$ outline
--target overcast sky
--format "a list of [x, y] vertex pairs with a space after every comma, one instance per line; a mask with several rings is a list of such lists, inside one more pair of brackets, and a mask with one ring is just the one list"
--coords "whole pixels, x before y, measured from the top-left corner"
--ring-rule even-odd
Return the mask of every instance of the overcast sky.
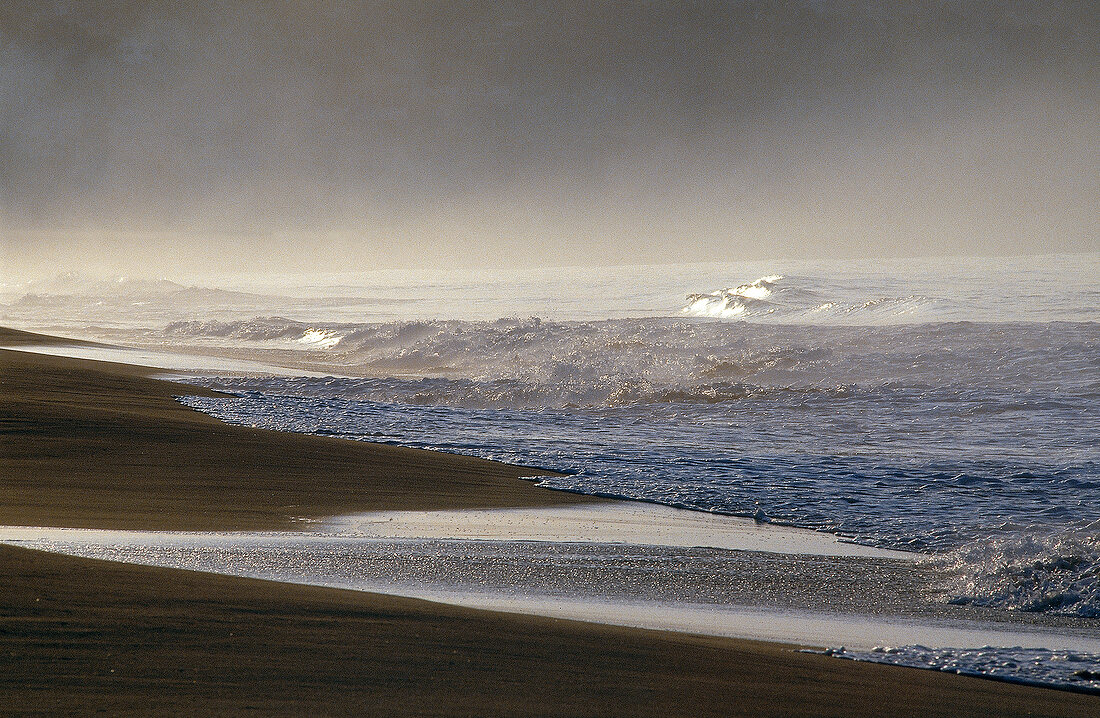
[[251, 268], [297, 271], [415, 267], [709, 261], [799, 257], [1100, 251], [1100, 129], [1100, 6], [1095, 2], [883, 2], [563, 3], [495, 2], [459, 9], [459, 3], [248, 2], [55, 2], [7, 0], [0, 5], [0, 238], [4, 271], [27, 276], [70, 269], [167, 275]]

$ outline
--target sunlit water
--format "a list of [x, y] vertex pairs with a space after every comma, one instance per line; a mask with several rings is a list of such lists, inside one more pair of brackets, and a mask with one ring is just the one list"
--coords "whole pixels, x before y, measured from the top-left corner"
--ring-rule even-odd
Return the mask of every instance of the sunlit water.
[[543, 483], [554, 488], [631, 498], [830, 531], [876, 546], [923, 552], [943, 580], [936, 588], [946, 601], [1095, 618], [1100, 610], [1100, 254], [991, 260], [916, 260], [851, 263], [766, 263], [436, 275], [353, 273], [300, 282], [290, 277], [232, 278], [218, 290], [129, 280], [105, 284], [71, 276], [35, 286], [5, 287], [10, 304], [0, 308], [0, 323], [157, 345], [288, 352], [317, 368], [356, 378], [280, 377], [206, 380], [237, 395], [230, 399], [185, 398], [187, 404], [235, 423], [449, 450], [565, 472]]

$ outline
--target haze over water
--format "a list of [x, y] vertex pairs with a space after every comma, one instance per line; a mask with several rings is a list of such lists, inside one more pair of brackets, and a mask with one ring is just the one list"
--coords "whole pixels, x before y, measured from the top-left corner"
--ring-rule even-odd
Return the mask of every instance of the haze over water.
[[232, 422], [457, 451], [564, 471], [547, 486], [742, 515], [836, 532], [874, 545], [936, 553], [966, 551], [965, 575], [1009, 549], [981, 541], [1022, 542], [1020, 562], [1069, 551], [1081, 564], [1073, 573], [999, 581], [958, 598], [1022, 606], [1046, 596], [1043, 610], [1095, 616], [1100, 608], [1092, 575], [1100, 561], [1096, 535], [1100, 421], [1100, 256], [1060, 255], [1024, 258], [793, 263], [620, 268], [474, 275], [346, 274], [295, 286], [287, 278], [237, 279], [236, 290], [189, 287], [166, 281], [98, 280], [70, 276], [24, 287], [0, 317], [5, 323], [169, 348], [189, 347], [280, 358], [354, 378], [211, 380], [241, 399], [185, 401]]
[[1093, 619], [1100, 615], [1100, 137], [1100, 15], [1095, 2], [818, 2], [493, 4], [475, 8], [414, 3], [10, 2], [0, 4], [0, 325], [147, 347], [258, 358], [333, 377], [202, 379], [237, 396], [184, 401], [230, 422], [456, 451], [563, 471], [548, 487], [638, 499], [825, 530], [865, 543], [927, 554], [944, 600]]
[[248, 271], [295, 274], [383, 268], [434, 269], [870, 257], [1031, 254], [1097, 251], [1099, 26], [1095, 2], [819, 1], [679, 3], [494, 3], [473, 7], [394, 1], [377, 3], [60, 2], [9, 0], [0, 7], [0, 261], [3, 273], [28, 279], [70, 270], [177, 277]]

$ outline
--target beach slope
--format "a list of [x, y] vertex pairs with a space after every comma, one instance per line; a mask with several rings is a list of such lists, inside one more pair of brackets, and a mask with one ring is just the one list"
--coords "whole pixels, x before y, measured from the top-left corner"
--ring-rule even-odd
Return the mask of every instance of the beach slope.
[[[600, 499], [542, 489], [516, 478], [548, 473], [474, 458], [379, 444], [282, 433], [228, 425], [178, 404], [172, 397], [183, 394], [214, 395], [206, 389], [150, 378], [157, 370], [121, 364], [50, 356], [15, 350], [0, 350], [0, 524], [131, 529], [214, 530], [291, 529], [295, 518], [326, 516], [369, 510], [472, 508], [576, 504]], [[8, 331], [0, 334], [0, 345], [58, 340]]]
[[[0, 545], [0, 713], [7, 715], [256, 715], [761, 716], [1094, 716], [1100, 705], [1095, 697], [796, 653], [791, 646], [640, 630], [472, 610], [395, 597], [73, 558]], [[148, 369], [46, 356], [0, 350], [0, 524], [127, 528], [249, 529], [293, 526], [292, 517], [378, 509], [520, 506], [582, 501], [583, 497], [543, 490], [516, 479], [532, 470], [450, 455], [228, 426], [178, 405], [171, 396], [197, 390], [150, 378]]]
[[795, 652], [790, 646], [658, 632], [464, 609], [396, 597], [66, 557], [0, 546], [4, 578], [0, 596], [0, 713], [7, 715], [136, 715], [639, 716], [1095, 716], [1100, 698], [897, 667], [857, 663]]

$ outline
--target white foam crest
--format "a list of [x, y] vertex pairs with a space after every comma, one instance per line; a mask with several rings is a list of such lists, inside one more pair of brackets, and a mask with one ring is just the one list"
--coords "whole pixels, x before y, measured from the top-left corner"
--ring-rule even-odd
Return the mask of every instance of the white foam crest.
[[995, 679], [1015, 683], [1059, 688], [1100, 695], [1100, 654], [1075, 651], [1017, 647], [945, 648], [933, 648], [921, 645], [892, 646], [878, 646], [869, 651], [855, 651], [839, 647], [824, 652], [828, 655], [859, 661], [928, 669], [949, 673]]
[[1004, 537], [971, 542], [945, 554], [928, 559], [926, 563], [940, 572], [943, 578], [942, 592], [950, 603], [999, 607], [1022, 611], [1050, 613], [1095, 618], [1100, 616], [1100, 520], [1085, 525], [1057, 530], [1030, 529]]
[[311, 327], [304, 332], [302, 336], [297, 339], [299, 343], [323, 349], [330, 349], [336, 346], [343, 340], [344, 336], [332, 330], [320, 329]]
[[415, 402], [479, 408], [588, 406], [645, 403], [710, 403], [755, 397], [774, 390], [830, 392], [915, 381], [938, 387], [949, 376], [964, 384], [1002, 386], [1008, 383], [1034, 385], [1054, 372], [1069, 370], [1056, 362], [1076, 362], [1096, 332], [1092, 326], [1061, 329], [1056, 335], [1039, 327], [1020, 327], [1006, 334], [999, 326], [957, 325], [870, 328], [804, 327], [795, 331], [782, 327], [671, 319], [636, 319], [595, 322], [559, 322], [511, 319], [482, 322], [447, 320], [344, 324], [308, 324], [275, 316], [235, 322], [199, 321], [171, 323], [165, 331], [171, 339], [188, 338], [197, 342], [269, 342], [281, 348], [324, 349], [333, 373], [345, 374], [348, 366], [367, 376], [442, 378], [463, 381], [422, 385]]
[[861, 292], [859, 287], [841, 287], [821, 279], [773, 274], [761, 277], [748, 283], [707, 293], [687, 294], [687, 303], [680, 312], [690, 316], [763, 322], [780, 322], [822, 324], [858, 324], [885, 325], [931, 319], [948, 303], [943, 300], [918, 294], [892, 295], [875, 293], [873, 284]]
[[774, 274], [761, 277], [749, 283], [704, 294], [691, 294], [687, 296], [688, 303], [681, 312], [694, 316], [705, 316], [721, 318], [735, 318], [743, 316], [751, 309], [768, 311], [766, 300], [773, 295], [777, 283], [784, 278], [782, 275]]

